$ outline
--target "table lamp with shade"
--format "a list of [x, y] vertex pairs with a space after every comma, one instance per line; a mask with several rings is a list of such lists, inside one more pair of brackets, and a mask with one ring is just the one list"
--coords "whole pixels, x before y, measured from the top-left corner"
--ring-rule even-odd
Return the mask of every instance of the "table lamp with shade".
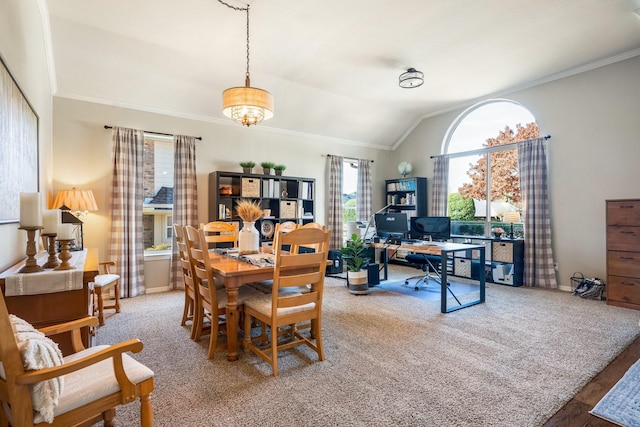
[[84, 248], [83, 241], [83, 223], [80, 219], [81, 215], [86, 214], [90, 211], [97, 211], [98, 209], [92, 190], [78, 190], [75, 187], [69, 190], [59, 190], [54, 200], [52, 208], [62, 210], [62, 224], [72, 224], [74, 231], [74, 243], [70, 250], [81, 250]]
[[512, 239], [514, 238], [514, 229], [513, 224], [521, 221], [520, 214], [519, 212], [515, 211], [509, 211], [504, 214], [504, 219], [503, 217], [504, 222], [506, 222], [510, 223], [510, 227], [509, 238]]

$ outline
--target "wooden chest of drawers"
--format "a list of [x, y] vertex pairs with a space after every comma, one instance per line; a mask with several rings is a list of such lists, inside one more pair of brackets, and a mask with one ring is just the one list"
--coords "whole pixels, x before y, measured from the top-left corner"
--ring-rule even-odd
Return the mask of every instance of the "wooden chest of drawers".
[[629, 308], [640, 309], [640, 199], [626, 199], [622, 200], [606, 200], [606, 210], [607, 232], [606, 242], [607, 248], [607, 304]]

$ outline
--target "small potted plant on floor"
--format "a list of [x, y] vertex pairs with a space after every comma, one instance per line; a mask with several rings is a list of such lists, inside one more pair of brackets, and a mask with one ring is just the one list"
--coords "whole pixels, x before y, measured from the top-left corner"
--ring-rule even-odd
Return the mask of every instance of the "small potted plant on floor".
[[261, 166], [263, 169], [263, 174], [267, 175], [271, 174], [271, 168], [272, 170], [275, 166], [275, 163], [271, 162], [263, 162], [262, 161]]
[[255, 165], [255, 162], [251, 161], [242, 161], [244, 162], [240, 162], [240, 166], [243, 168], [243, 172], [246, 173], [252, 173], [252, 170]]
[[281, 165], [275, 165], [274, 168], [275, 173], [277, 176], [281, 176], [286, 168], [286, 167], [287, 166], [279, 164]]
[[353, 294], [369, 294], [367, 270], [363, 268], [367, 265], [369, 260], [367, 254], [368, 246], [361, 237], [354, 233], [341, 250], [343, 258], [347, 267], [347, 276], [349, 291]]

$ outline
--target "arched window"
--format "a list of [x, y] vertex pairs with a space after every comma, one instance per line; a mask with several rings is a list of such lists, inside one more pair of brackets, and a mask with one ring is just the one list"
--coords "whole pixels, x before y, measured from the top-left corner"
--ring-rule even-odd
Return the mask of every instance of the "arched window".
[[[479, 103], [465, 110], [451, 125], [444, 140], [442, 153], [449, 155], [448, 196], [447, 214], [452, 218], [452, 234], [476, 236], [483, 235], [487, 236], [494, 230], [502, 229], [506, 232], [510, 232], [510, 225], [518, 216], [523, 217], [519, 185], [517, 151], [514, 142], [539, 137], [538, 125], [532, 113], [520, 104], [510, 100], [498, 99]], [[524, 231], [521, 221], [515, 221], [515, 237], [522, 237]]]

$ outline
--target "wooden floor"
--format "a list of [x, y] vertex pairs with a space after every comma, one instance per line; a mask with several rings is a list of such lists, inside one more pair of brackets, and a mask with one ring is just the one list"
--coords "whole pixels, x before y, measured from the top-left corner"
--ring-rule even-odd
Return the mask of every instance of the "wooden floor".
[[588, 413], [599, 401], [617, 382], [636, 361], [640, 359], [640, 336], [636, 340], [589, 383], [570, 401], [543, 425], [546, 427], [614, 427], [617, 426], [598, 417], [593, 416]]

